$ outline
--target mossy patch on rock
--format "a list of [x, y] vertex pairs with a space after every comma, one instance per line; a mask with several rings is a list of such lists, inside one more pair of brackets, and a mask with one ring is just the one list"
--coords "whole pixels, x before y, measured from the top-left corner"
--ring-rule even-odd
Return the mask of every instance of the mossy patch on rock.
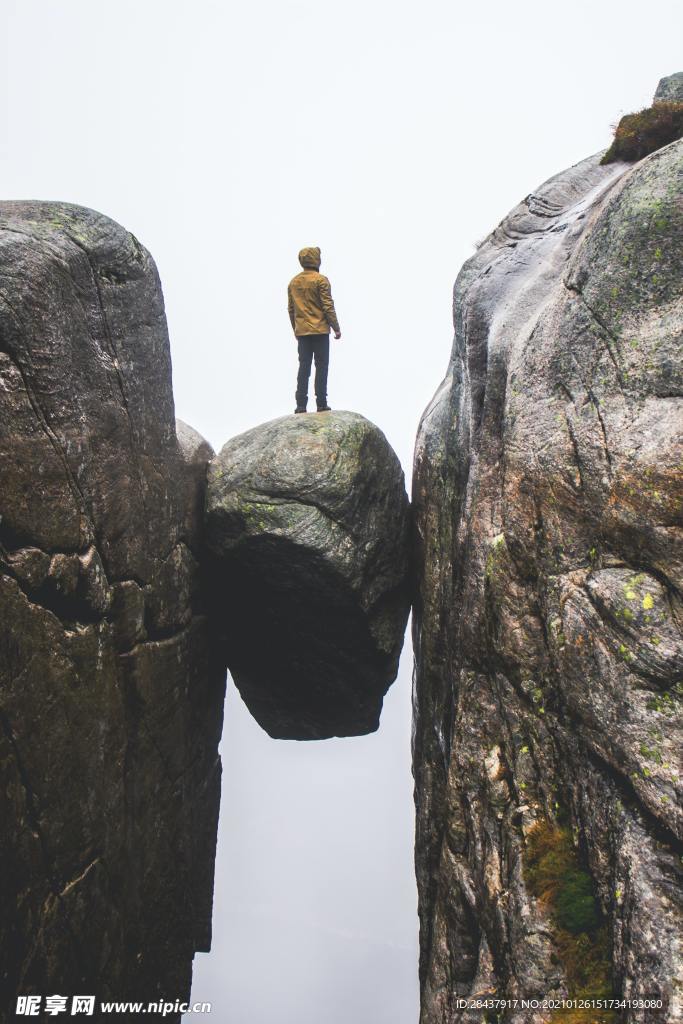
[[[581, 865], [568, 828], [548, 821], [539, 821], [528, 835], [524, 871], [526, 884], [531, 894], [538, 898], [550, 916], [557, 953], [565, 974], [570, 998], [609, 998], [612, 993], [610, 957], [607, 929], [601, 918], [600, 909], [594, 894], [591, 876]], [[562, 1019], [579, 1023], [592, 1021], [609, 1024], [617, 1018], [612, 1012], [601, 1012], [592, 1009], [572, 1011], [570, 1015], [563, 1011]]]
[[601, 160], [602, 165], [621, 160], [630, 162], [639, 160], [660, 148], [683, 137], [683, 102], [661, 102], [652, 106], [622, 117], [615, 129], [613, 142]]

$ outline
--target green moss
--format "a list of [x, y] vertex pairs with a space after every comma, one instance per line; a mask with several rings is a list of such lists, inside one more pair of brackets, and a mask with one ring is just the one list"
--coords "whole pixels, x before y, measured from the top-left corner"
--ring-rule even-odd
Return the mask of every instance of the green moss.
[[651, 695], [646, 704], [647, 709], [668, 715], [674, 714], [678, 708], [678, 703], [683, 695], [681, 692], [681, 684], [677, 684], [670, 689], [657, 693]]
[[634, 656], [632, 652], [623, 644], [620, 644], [618, 650], [619, 657], [624, 661], [628, 663], [633, 660]]
[[600, 163], [605, 164], [619, 160], [632, 162], [638, 160], [672, 142], [683, 137], [683, 103], [663, 102], [622, 117], [615, 129], [613, 142], [603, 157]]
[[239, 511], [246, 531], [251, 534], [268, 532], [282, 515], [287, 506], [280, 504], [254, 501], [256, 502], [242, 501], [239, 506]]
[[[591, 877], [581, 865], [568, 828], [546, 821], [537, 823], [528, 835], [524, 867], [524, 875], [528, 889], [545, 907], [551, 919], [557, 953], [567, 980], [568, 994], [574, 998], [588, 997], [603, 998], [612, 995], [611, 966], [607, 929], [601, 918], [599, 907], [593, 893]], [[599, 1021], [606, 1024], [617, 1019], [611, 1012], [577, 1011], [576, 1015], [563, 1013], [562, 1019], [578, 1022]]]
[[598, 926], [598, 916], [596, 904], [593, 894], [590, 876], [585, 872], [578, 869], [569, 869], [564, 878], [563, 884], [556, 898], [555, 912], [558, 925], [575, 935], [583, 932], [594, 931]]
[[500, 570], [502, 561], [507, 554], [507, 550], [504, 533], [501, 533], [492, 538], [488, 551], [485, 571], [486, 579], [490, 581], [494, 580]]
[[663, 760], [660, 751], [655, 747], [649, 747], [644, 743], [640, 745], [640, 755], [661, 765]]
[[575, 935], [581, 932], [594, 931], [599, 925], [598, 908], [593, 895], [590, 874], [580, 867], [569, 829], [548, 823], [540, 823], [530, 833], [527, 860], [527, 880], [532, 892], [546, 903], [556, 924], [561, 928]]

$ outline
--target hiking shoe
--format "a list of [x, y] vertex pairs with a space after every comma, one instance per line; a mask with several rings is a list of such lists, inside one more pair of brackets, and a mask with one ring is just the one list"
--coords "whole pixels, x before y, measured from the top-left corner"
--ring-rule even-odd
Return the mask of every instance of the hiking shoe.
[[317, 408], [317, 412], [324, 412], [331, 411], [331, 407], [329, 405], [326, 405], [322, 406], [318, 406]]
[[306, 413], [307, 409], [304, 407], [297, 406], [294, 410], [295, 414]]

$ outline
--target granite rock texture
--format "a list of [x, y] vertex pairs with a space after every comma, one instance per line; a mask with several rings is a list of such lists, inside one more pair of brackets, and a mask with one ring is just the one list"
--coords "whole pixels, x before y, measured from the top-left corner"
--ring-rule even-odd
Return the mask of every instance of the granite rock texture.
[[152, 258], [131, 234], [98, 213], [59, 203], [0, 202], [0, 607], [0, 800], [2, 821], [0, 899], [0, 1007], [13, 1007], [15, 994], [86, 993], [117, 999], [185, 998], [189, 991], [193, 953], [209, 948], [215, 842], [220, 786], [219, 740], [225, 672], [210, 654], [206, 618], [198, 589], [197, 543], [209, 449], [181, 429], [181, 447], [176, 437], [169, 348], [161, 288]]
[[[462, 269], [454, 287], [454, 343], [447, 375], [423, 417], [416, 446], [413, 504], [416, 523], [418, 596], [415, 613], [414, 766], [417, 819], [416, 852], [421, 938], [422, 1024], [462, 1021], [680, 1021], [683, 1017], [681, 844], [682, 504], [683, 142], [678, 141], [633, 165], [599, 166], [600, 153], [549, 180], [509, 213]], [[664, 1010], [630, 1007], [618, 1015], [593, 1010], [568, 1018], [520, 1005], [490, 1017], [458, 1007], [457, 998], [481, 994], [520, 999], [589, 994], [661, 998]]]
[[259, 724], [274, 738], [312, 739], [369, 733], [378, 727], [383, 696], [396, 675], [409, 607], [409, 507], [400, 463], [380, 430], [358, 414], [336, 411], [331, 413], [287, 416], [265, 423], [228, 442], [209, 466], [205, 540], [215, 564], [213, 603], [227, 636], [226, 659], [242, 697]]
[[663, 102], [683, 102], [683, 72], [678, 72], [661, 79], [655, 93], [653, 103], [655, 104]]

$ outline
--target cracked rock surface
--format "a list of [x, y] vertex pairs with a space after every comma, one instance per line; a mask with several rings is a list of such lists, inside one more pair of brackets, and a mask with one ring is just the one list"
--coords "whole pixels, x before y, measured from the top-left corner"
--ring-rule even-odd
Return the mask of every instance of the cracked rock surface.
[[408, 612], [409, 507], [400, 463], [380, 430], [357, 413], [337, 412], [280, 417], [229, 441], [209, 466], [205, 538], [214, 562], [214, 602], [227, 639], [227, 662], [246, 705], [265, 730], [275, 738], [312, 739], [369, 733], [378, 727], [383, 696], [396, 675]]
[[[627, 998], [660, 997], [664, 1010], [638, 1008], [574, 1018], [583, 1021], [680, 1021], [683, 1017], [681, 842], [682, 637], [681, 340], [683, 329], [683, 142], [675, 143], [632, 165], [599, 166], [600, 153], [550, 179], [510, 213], [462, 268], [454, 289], [454, 343], [448, 372], [421, 423], [415, 455], [414, 506], [418, 538], [418, 604], [415, 614], [414, 765], [417, 818], [416, 853], [421, 934], [422, 1024], [483, 1019], [457, 1006], [456, 997], [483, 994], [520, 998], [576, 996], [593, 988]], [[503, 1021], [547, 1021], [550, 1014], [520, 1007], [502, 1012]], [[552, 857], [573, 871], [574, 896], [565, 877], [552, 878]]]
[[209, 446], [182, 424], [176, 437], [168, 339], [160, 284], [152, 258], [133, 236], [108, 219], [87, 209], [56, 203], [0, 202], [0, 607], [0, 812], [2, 819], [0, 895], [1, 1007], [13, 1006], [16, 993], [82, 992], [115, 999], [185, 998], [189, 992], [193, 953], [209, 948], [214, 855], [220, 784], [218, 749], [225, 673], [211, 656], [196, 559]]

